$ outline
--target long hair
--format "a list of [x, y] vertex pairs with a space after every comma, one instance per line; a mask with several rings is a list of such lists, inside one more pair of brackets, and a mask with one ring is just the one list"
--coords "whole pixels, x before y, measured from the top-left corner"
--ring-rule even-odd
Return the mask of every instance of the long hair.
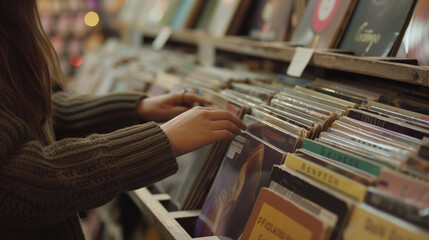
[[36, 139], [42, 140], [47, 139], [45, 128], [45, 124], [52, 118], [51, 107], [51, 92], [54, 81], [61, 82], [63, 77], [54, 48], [43, 30], [38, 12], [36, 0], [0, 0], [0, 91], [3, 91], [7, 96], [15, 101], [23, 111], [24, 115], [24, 119], [31, 129]]

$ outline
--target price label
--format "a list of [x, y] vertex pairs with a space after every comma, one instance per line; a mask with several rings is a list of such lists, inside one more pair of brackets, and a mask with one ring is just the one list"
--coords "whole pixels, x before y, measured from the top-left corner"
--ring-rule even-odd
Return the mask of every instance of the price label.
[[287, 75], [293, 76], [296, 77], [301, 77], [304, 70], [310, 61], [313, 55], [315, 49], [297, 47], [294, 55], [287, 70]]
[[161, 50], [163, 48], [170, 37], [172, 33], [172, 31], [171, 27], [167, 26], [164, 26], [154, 40], [152, 44], [152, 48], [157, 51]]
[[216, 50], [212, 42], [208, 40], [200, 40], [198, 44], [198, 59], [201, 65], [202, 64], [204, 66], [212, 66], [215, 64], [216, 54]]

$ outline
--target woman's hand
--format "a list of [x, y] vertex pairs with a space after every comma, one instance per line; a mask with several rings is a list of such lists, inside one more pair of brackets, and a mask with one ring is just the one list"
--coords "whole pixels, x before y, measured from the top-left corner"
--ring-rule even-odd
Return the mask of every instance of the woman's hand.
[[246, 127], [244, 123], [237, 117], [228, 111], [205, 107], [195, 107], [190, 110], [165, 123], [161, 127], [167, 135], [173, 150], [175, 156], [179, 156], [197, 149], [211, 143], [225, 139], [233, 139], [234, 136], [241, 133], [240, 129], [244, 130]]
[[210, 101], [207, 100], [196, 94], [192, 92], [179, 92], [175, 93], [171, 93], [153, 97], [146, 98], [141, 100], [138, 104], [137, 111], [140, 118], [147, 121], [156, 121], [160, 122], [167, 121], [180, 114], [190, 109], [195, 103], [210, 104]]

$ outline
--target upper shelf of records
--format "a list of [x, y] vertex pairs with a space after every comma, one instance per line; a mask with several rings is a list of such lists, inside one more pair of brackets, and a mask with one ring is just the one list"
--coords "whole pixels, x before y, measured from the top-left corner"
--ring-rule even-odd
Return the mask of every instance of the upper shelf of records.
[[[320, 50], [316, 50], [309, 64], [313, 66], [361, 74], [415, 84], [429, 87], [429, 68], [425, 66], [419, 66], [395, 62], [395, 58], [358, 57], [350, 55]], [[197, 45], [201, 41], [210, 42], [216, 49], [252, 56], [265, 58], [287, 62], [291, 61], [297, 48], [286, 44], [276, 43], [269, 43], [234, 37], [224, 37], [220, 39], [199, 31], [187, 30], [172, 32], [170, 39], [174, 41]], [[159, 28], [149, 28], [143, 31], [144, 36], [155, 37], [160, 32]]]
[[[429, 27], [428, 1], [407, 0], [403, 1], [384, 0], [380, 1], [337, 0], [333, 1], [321, 0], [286, 0], [282, 1], [270, 0], [259, 0], [254, 3], [249, 0], [211, 0], [207, 1], [197, 0], [151, 0], [147, 1], [129, 0], [122, 11], [121, 20], [124, 25], [137, 29], [147, 37], [156, 37], [164, 26], [169, 26], [174, 30], [169, 39], [173, 41], [196, 45], [202, 42], [208, 42], [214, 49], [286, 62], [290, 63], [298, 46], [316, 49], [309, 64], [318, 67], [360, 74], [409, 83], [429, 87], [429, 44], [426, 33]], [[417, 59], [418, 65], [405, 64], [403, 60], [410, 63]]]

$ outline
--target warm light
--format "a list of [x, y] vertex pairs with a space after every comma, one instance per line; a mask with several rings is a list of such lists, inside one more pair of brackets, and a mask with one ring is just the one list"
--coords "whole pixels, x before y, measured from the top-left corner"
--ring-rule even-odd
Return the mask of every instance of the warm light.
[[80, 66], [82, 64], [83, 60], [82, 56], [70, 56], [69, 59], [70, 64], [76, 67]]
[[93, 11], [91, 11], [87, 13], [86, 14], [84, 18], [84, 21], [87, 26], [92, 27], [96, 26], [99, 22], [99, 17], [97, 13]]

